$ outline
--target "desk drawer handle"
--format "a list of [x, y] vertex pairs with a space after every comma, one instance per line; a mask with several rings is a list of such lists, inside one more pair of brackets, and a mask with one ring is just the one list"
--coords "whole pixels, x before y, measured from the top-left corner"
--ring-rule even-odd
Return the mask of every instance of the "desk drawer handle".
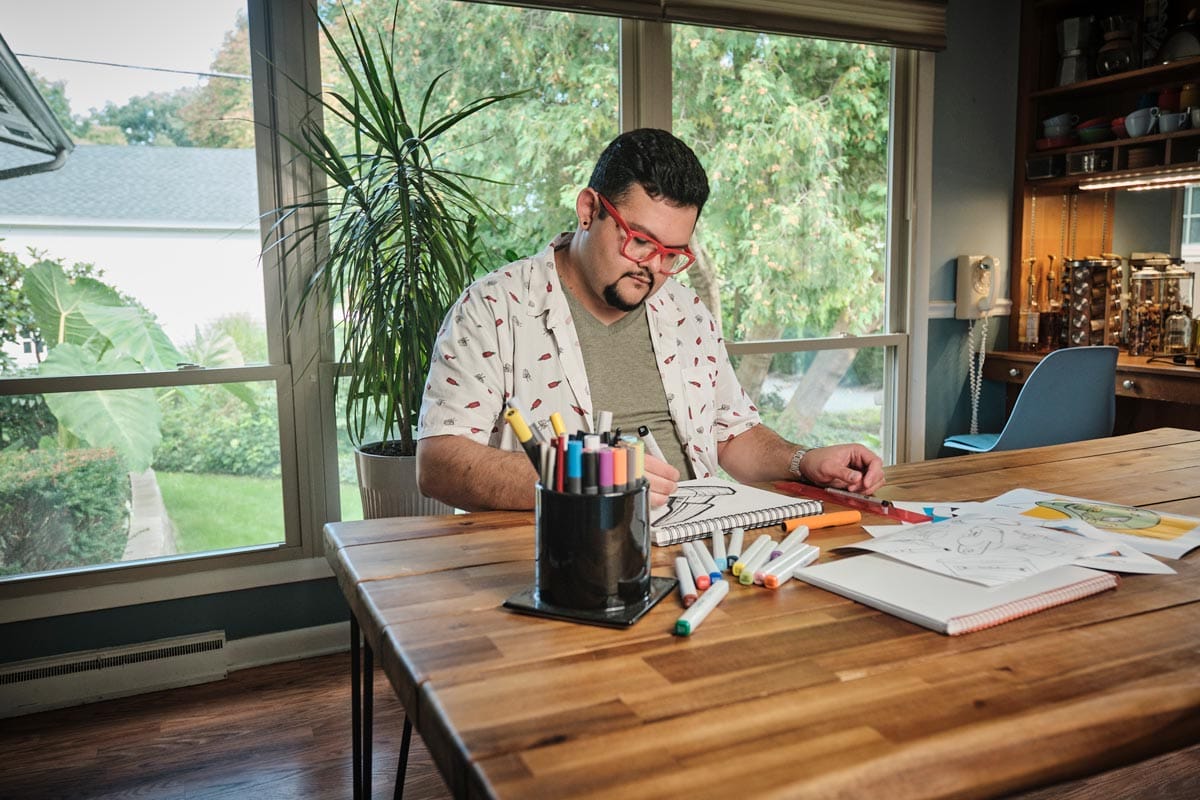
[[1135, 385], [1135, 381], [1132, 379], [1126, 379], [1122, 381], [1122, 387], [1126, 390], [1130, 390], [1134, 389]]
[[1016, 378], [1021, 376], [1021, 370], [1015, 367], [1011, 367], [1008, 371], [1010, 377]]

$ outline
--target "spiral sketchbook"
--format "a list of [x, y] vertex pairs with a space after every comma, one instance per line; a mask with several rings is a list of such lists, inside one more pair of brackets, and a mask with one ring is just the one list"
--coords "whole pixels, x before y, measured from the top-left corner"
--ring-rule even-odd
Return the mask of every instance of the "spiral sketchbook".
[[954, 636], [987, 628], [1117, 587], [1120, 579], [1115, 574], [1073, 565], [1061, 565], [1018, 580], [996, 586], [985, 586], [937, 573], [878, 554], [868, 554], [845, 558], [797, 570], [794, 577], [811, 584], [941, 633]]
[[735, 527], [752, 528], [776, 525], [790, 519], [822, 513], [823, 507], [818, 500], [800, 499], [711, 477], [680, 482], [666, 504], [651, 512], [651, 529], [655, 545], [665, 546], [709, 536], [716, 529], [726, 531]]

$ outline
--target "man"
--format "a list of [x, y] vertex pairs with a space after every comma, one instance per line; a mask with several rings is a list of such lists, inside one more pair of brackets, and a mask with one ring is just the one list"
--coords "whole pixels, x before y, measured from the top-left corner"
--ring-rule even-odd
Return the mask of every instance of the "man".
[[422, 492], [464, 510], [533, 508], [536, 474], [503, 416], [505, 403], [515, 395], [535, 425], [548, 432], [551, 412], [561, 413], [568, 431], [592, 430], [596, 411], [612, 411], [615, 427], [629, 433], [646, 424], [666, 456], [645, 458], [652, 505], [662, 505], [681, 479], [712, 476], [719, 466], [742, 483], [794, 478], [868, 494], [883, 484], [881, 459], [862, 445], [850, 444], [804, 450], [766, 427], [737, 380], [717, 324], [695, 293], [671, 278], [695, 261], [688, 244], [709, 191], [706, 174], [692, 150], [665, 130], [643, 129], [621, 134], [602, 152], [589, 182], [576, 199], [577, 229], [560, 235], [542, 253], [505, 266], [474, 283], [450, 311], [438, 337], [419, 419], [418, 474]]

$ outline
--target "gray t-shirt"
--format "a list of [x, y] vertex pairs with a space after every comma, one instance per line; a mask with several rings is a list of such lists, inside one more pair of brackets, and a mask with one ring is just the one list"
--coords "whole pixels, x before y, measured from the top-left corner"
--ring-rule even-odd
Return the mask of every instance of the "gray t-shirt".
[[670, 416], [665, 392], [655, 359], [644, 304], [610, 325], [599, 322], [567, 289], [565, 293], [579, 339], [592, 396], [593, 409], [613, 412], [613, 427], [635, 435], [640, 424], [648, 426], [667, 459], [685, 479], [694, 477]]

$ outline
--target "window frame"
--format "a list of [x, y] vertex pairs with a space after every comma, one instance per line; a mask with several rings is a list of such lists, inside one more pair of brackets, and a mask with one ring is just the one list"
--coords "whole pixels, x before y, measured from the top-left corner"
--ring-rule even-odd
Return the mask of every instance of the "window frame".
[[[340, 517], [334, 379], [341, 367], [334, 362], [332, 318], [329, 313], [292, 320], [291, 314], [313, 265], [296, 254], [285, 260], [275, 250], [262, 257], [266, 305], [288, 324], [268, 325], [269, 364], [253, 367], [68, 378], [18, 378], [0, 387], [6, 394], [216, 383], [234, 380], [275, 380], [278, 398], [285, 525], [284, 543], [227, 552], [191, 554], [146, 563], [109, 565], [14, 578], [0, 584], [0, 623], [328, 577], [331, 573], [322, 555], [321, 531], [324, 520]], [[924, 346], [928, 316], [929, 246], [928, 221], [916, 209], [929, 209], [932, 124], [932, 53], [898, 49], [893, 63], [892, 138], [889, 172], [888, 270], [886, 332], [869, 336], [728, 343], [730, 353], [786, 352], [885, 346], [885, 432], [892, 430], [884, 461], [919, 460], [924, 434]], [[256, 129], [256, 162], [263, 235], [270, 227], [269, 212], [309, 193], [320, 181], [287, 145], [305, 115], [321, 113], [304, 92], [320, 86], [319, 31], [315, 8], [304, 0], [247, 0]], [[670, 26], [666, 23], [620, 19], [620, 129], [649, 125], [671, 128]]]

